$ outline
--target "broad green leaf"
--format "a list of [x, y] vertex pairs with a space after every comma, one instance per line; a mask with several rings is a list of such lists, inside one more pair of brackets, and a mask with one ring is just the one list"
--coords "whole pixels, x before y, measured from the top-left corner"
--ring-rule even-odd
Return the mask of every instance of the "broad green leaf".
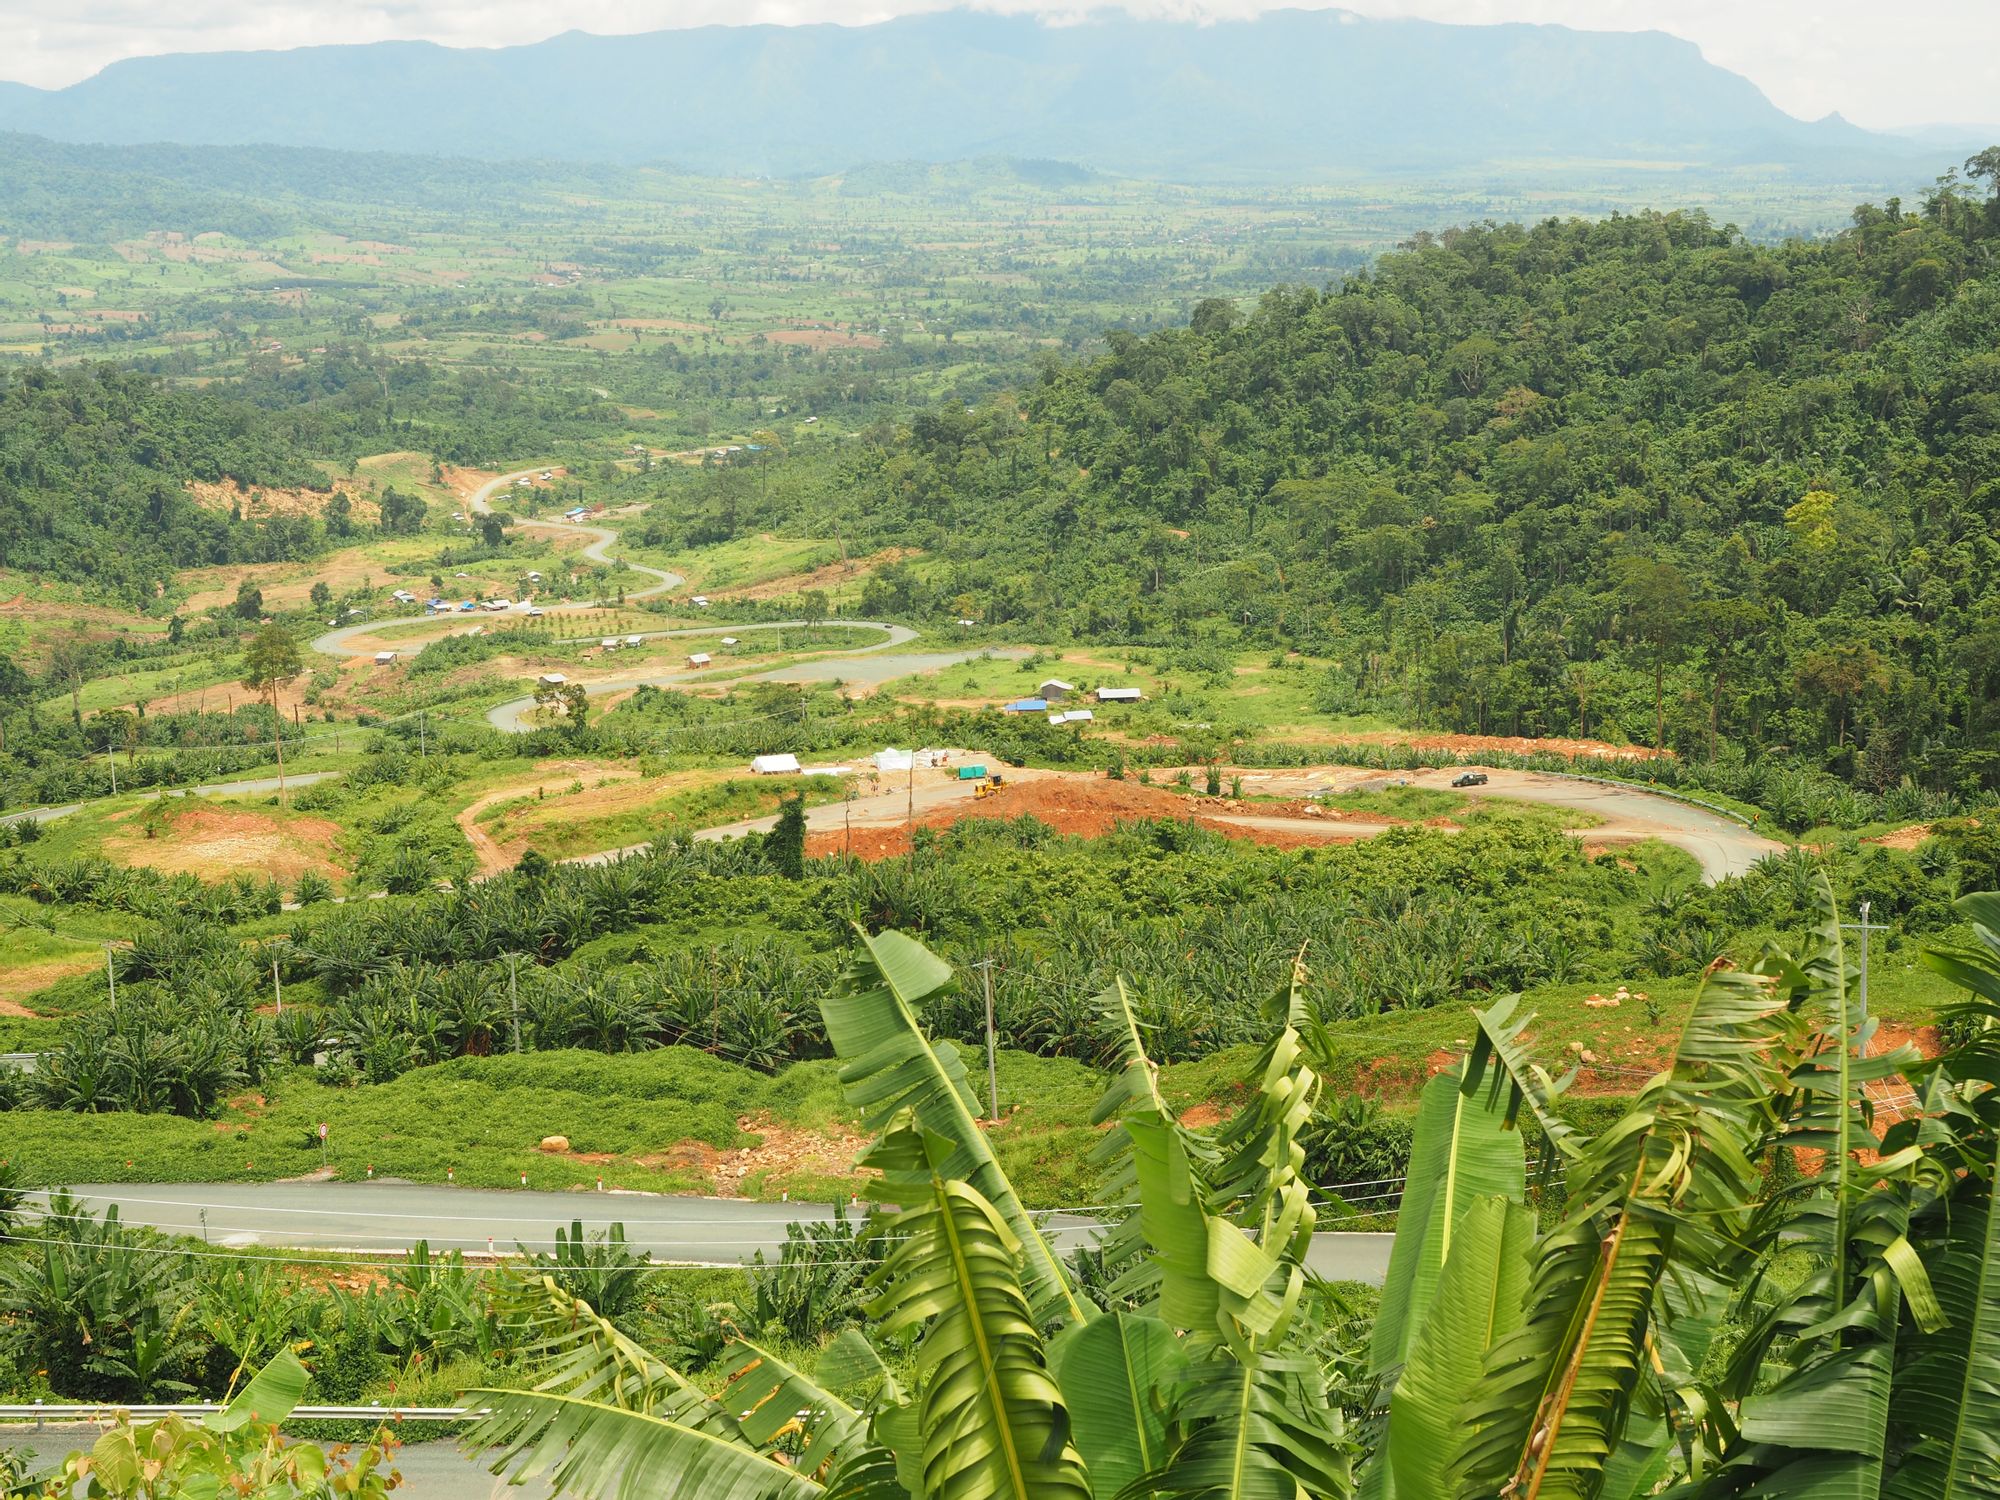
[[1113, 1312], [1064, 1333], [1050, 1349], [1050, 1364], [1072, 1418], [1073, 1436], [1096, 1495], [1109, 1497], [1161, 1464], [1165, 1456], [1165, 1392], [1187, 1364], [1173, 1330], [1156, 1318]]
[[537, 1389], [656, 1416], [735, 1442], [742, 1436], [733, 1418], [690, 1381], [628, 1337], [549, 1276], [540, 1275], [505, 1284], [494, 1301], [502, 1321], [521, 1332], [525, 1352], [532, 1356], [543, 1377]]
[[1947, 1324], [1936, 1331], [1912, 1335], [1892, 1393], [1891, 1415], [1906, 1455], [1884, 1492], [1890, 1500], [1987, 1500], [2000, 1495], [2000, 1213], [1994, 1212], [1991, 1177], [1966, 1178], [1949, 1200], [1943, 1241], [1928, 1268]]
[[1524, 1323], [1496, 1345], [1463, 1413], [1467, 1429], [1456, 1488], [1460, 1500], [1586, 1500], [1597, 1495], [1651, 1364], [1649, 1337], [1663, 1277], [1676, 1262], [1726, 1278], [1736, 1265], [1762, 1181], [1752, 1157], [1762, 1140], [1778, 1075], [1770, 1055], [1780, 1033], [1782, 1004], [1753, 976], [1721, 970], [1704, 977], [1678, 1040], [1672, 1065], [1643, 1085], [1627, 1115], [1585, 1146], [1571, 1143], [1570, 1204], [1563, 1221], [1538, 1242]]
[[880, 1384], [885, 1398], [899, 1402], [901, 1395], [897, 1381], [877, 1349], [860, 1328], [848, 1327], [836, 1334], [823, 1351], [815, 1368], [815, 1377], [831, 1391], [852, 1395], [861, 1388]]
[[224, 1410], [206, 1419], [206, 1426], [212, 1431], [228, 1433], [254, 1421], [272, 1425], [282, 1422], [300, 1402], [310, 1378], [304, 1366], [289, 1349], [279, 1351], [235, 1397]]
[[1460, 1087], [1461, 1073], [1440, 1073], [1429, 1081], [1421, 1096], [1409, 1169], [1380, 1307], [1371, 1342], [1371, 1367], [1378, 1375], [1402, 1363], [1421, 1326], [1459, 1218], [1469, 1204], [1487, 1195], [1521, 1200], [1527, 1187], [1522, 1134], [1507, 1127], [1504, 1108], [1489, 1090], [1468, 1094]]
[[1190, 1364], [1173, 1404], [1172, 1425], [1177, 1441], [1164, 1466], [1142, 1482], [1140, 1493], [1166, 1500], [1292, 1500], [1299, 1495], [1344, 1500], [1353, 1487], [1339, 1404], [1330, 1399], [1314, 1361], [1304, 1355], [1259, 1349], [1247, 1358], [1228, 1348], [1217, 1348], [1211, 1357]]
[[1475, 1032], [1460, 1086], [1469, 1095], [1484, 1086], [1491, 1102], [1499, 1104], [1505, 1124], [1513, 1129], [1524, 1106], [1543, 1132], [1552, 1156], [1542, 1164], [1545, 1172], [1553, 1173], [1555, 1156], [1574, 1157], [1584, 1144], [1573, 1128], [1555, 1114], [1554, 1102], [1574, 1076], [1574, 1071], [1557, 1081], [1528, 1057], [1521, 1039], [1534, 1020], [1533, 1013], [1519, 1013], [1520, 995], [1503, 995], [1484, 1011], [1474, 1010]]
[[1063, 1264], [1026, 1211], [997, 1162], [977, 1121], [976, 1106], [962, 1059], [950, 1042], [931, 1043], [918, 1022], [917, 1006], [953, 978], [950, 967], [912, 939], [892, 932], [871, 937], [862, 933], [863, 955], [847, 971], [838, 990], [821, 1004], [828, 1035], [842, 1064], [839, 1075], [850, 1102], [861, 1112], [866, 1127], [880, 1133], [904, 1110], [912, 1111], [923, 1129], [951, 1143], [952, 1153], [940, 1174], [969, 1184], [999, 1213], [1023, 1251], [1022, 1281], [1038, 1324], [1086, 1320], [1095, 1310], [1077, 1293]]
[[491, 1410], [467, 1438], [469, 1447], [501, 1449], [491, 1468], [520, 1484], [542, 1478], [554, 1492], [584, 1500], [655, 1500], [661, 1496], [699, 1496], [703, 1500], [803, 1500], [823, 1494], [822, 1486], [781, 1460], [757, 1452], [737, 1442], [651, 1415], [547, 1391], [483, 1391], [475, 1393]]
[[805, 1473], [818, 1476], [853, 1456], [853, 1451], [867, 1445], [867, 1420], [852, 1407], [772, 1353], [740, 1337], [726, 1351], [724, 1367], [729, 1383], [722, 1397], [749, 1445], [762, 1449], [796, 1438], [794, 1464]]
[[1069, 1440], [1069, 1416], [1059, 1388], [1047, 1369], [1044, 1347], [1019, 1276], [1021, 1248], [1001, 1213], [973, 1186], [950, 1175], [956, 1145], [903, 1113], [863, 1160], [882, 1174], [870, 1191], [901, 1208], [875, 1228], [894, 1247], [869, 1281], [878, 1294], [869, 1311], [887, 1333], [921, 1329], [916, 1362], [924, 1496], [942, 1500], [1088, 1500], [1091, 1491], [1079, 1457]]
[[1525, 1205], [1502, 1196], [1481, 1196], [1465, 1204], [1426, 1319], [1412, 1343], [1392, 1398], [1385, 1456], [1393, 1474], [1395, 1493], [1411, 1500], [1446, 1495], [1466, 1431], [1460, 1415], [1467, 1394], [1479, 1378], [1487, 1352], [1521, 1321], [1527, 1293], [1536, 1216]]

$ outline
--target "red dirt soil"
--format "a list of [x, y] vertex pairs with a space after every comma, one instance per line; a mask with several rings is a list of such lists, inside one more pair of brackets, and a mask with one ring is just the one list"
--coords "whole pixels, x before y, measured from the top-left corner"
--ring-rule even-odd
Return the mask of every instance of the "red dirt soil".
[[[945, 829], [963, 818], [1007, 821], [1031, 815], [1065, 835], [1098, 838], [1121, 824], [1146, 820], [1192, 821], [1231, 836], [1279, 847], [1321, 846], [1344, 841], [1312, 830], [1309, 824], [1296, 834], [1281, 830], [1244, 828], [1203, 817], [1204, 801], [1134, 782], [1066, 777], [1009, 784], [979, 801], [922, 815], [917, 822], [928, 827]], [[846, 829], [821, 830], [808, 835], [806, 853], [814, 858], [851, 851], [866, 861], [894, 857], [910, 852], [910, 838], [904, 825], [855, 827], [850, 843]]]

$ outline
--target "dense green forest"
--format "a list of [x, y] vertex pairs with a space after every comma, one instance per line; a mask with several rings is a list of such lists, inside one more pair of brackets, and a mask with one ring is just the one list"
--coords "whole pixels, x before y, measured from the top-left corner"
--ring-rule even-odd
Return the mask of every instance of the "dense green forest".
[[308, 488], [336, 493], [329, 473], [363, 455], [401, 446], [422, 446], [449, 462], [490, 462], [604, 418], [594, 399], [482, 373], [444, 372], [417, 362], [382, 362], [336, 353], [325, 359], [216, 390], [186, 390], [110, 365], [0, 372], [0, 567], [86, 585], [96, 593], [143, 606], [172, 589], [179, 568], [310, 557], [344, 535], [342, 519], [290, 514], [253, 519], [199, 505], [187, 489], [189, 481]]
[[1139, 338], [1113, 331], [1103, 358], [1048, 365], [1019, 396], [929, 412], [832, 456], [802, 456], [764, 482], [711, 473], [676, 524], [739, 532], [785, 520], [857, 543], [922, 545], [942, 562], [882, 573], [862, 607], [942, 619], [968, 611], [1043, 636], [1190, 645], [1224, 632], [1333, 657], [1323, 704], [1463, 731], [1604, 735], [1705, 755], [1791, 748], [1871, 785], [1992, 783], [2000, 604], [1992, 589], [2000, 468], [2000, 291], [1993, 274], [2000, 219], [1997, 163], [1980, 157], [1971, 186], [1946, 181], [1919, 206], [1863, 207], [1839, 236], [1760, 247], [1695, 212], [1466, 228], [1419, 239], [1342, 284], [1272, 290], [1245, 316], [1222, 300], [1199, 307], [1190, 326]]

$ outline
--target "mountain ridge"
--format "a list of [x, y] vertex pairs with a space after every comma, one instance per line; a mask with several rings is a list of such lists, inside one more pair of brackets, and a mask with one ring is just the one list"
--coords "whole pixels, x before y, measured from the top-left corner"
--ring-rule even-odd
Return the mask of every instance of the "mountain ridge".
[[522, 46], [466, 50], [421, 40], [126, 59], [60, 91], [0, 84], [0, 127], [71, 142], [255, 145], [625, 163], [670, 159], [697, 170], [762, 175], [826, 173], [877, 160], [957, 160], [990, 155], [1068, 160], [1127, 175], [1208, 178], [1454, 171], [1485, 162], [1564, 160], [1655, 168], [1767, 166], [1798, 173], [1904, 168], [1919, 148], [1838, 119], [1804, 122], [1780, 111], [1748, 80], [1706, 62], [1694, 44], [1661, 32], [1617, 33], [1515, 23], [1479, 27], [1295, 9], [1199, 25], [1102, 14], [1058, 27], [1031, 18], [952, 9], [866, 25], [710, 26], [609, 37], [574, 31]]

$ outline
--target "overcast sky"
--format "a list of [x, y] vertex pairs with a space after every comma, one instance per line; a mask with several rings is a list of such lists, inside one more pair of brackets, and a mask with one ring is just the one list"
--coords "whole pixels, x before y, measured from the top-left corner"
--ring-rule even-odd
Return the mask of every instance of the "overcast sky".
[[[1711, 61], [1749, 76], [1782, 108], [1808, 119], [1836, 110], [1865, 126], [2000, 122], [2000, 0], [1346, 0], [1345, 8], [1369, 14], [1465, 22], [1538, 21], [1601, 29], [1662, 29], [1696, 42]], [[613, 34], [719, 22], [879, 21], [897, 13], [946, 8], [932, 0], [543, 0], [124, 0], [0, 0], [0, 76], [51, 88], [73, 82], [120, 58], [170, 51], [256, 49], [393, 39], [427, 39], [458, 46], [497, 46], [535, 41], [566, 28]], [[1192, 18], [1234, 17], [1277, 7], [1273, 0], [1127, 0], [1126, 8], [1138, 14]], [[990, 0], [984, 8], [1073, 15], [1088, 6], [1077, 0]]]

